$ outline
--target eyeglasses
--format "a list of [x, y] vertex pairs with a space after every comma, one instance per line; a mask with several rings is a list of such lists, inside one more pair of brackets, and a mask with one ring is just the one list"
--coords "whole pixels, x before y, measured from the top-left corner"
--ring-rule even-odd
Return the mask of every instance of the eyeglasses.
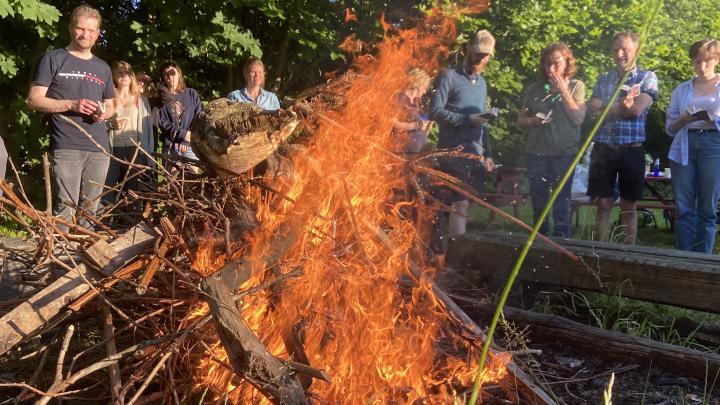
[[565, 60], [565, 58], [559, 58], [561, 59], [552, 60], [548, 60], [544, 62], [544, 66], [554, 66], [552, 65], [558, 66], [562, 64]]
[[174, 76], [178, 73], [173, 69], [170, 69], [163, 72], [163, 76], [166, 77], [170, 76]]

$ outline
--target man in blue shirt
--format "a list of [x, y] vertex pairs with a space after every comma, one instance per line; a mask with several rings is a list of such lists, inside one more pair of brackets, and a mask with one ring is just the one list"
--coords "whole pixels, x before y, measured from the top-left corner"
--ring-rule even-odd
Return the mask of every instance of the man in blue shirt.
[[265, 68], [263, 62], [257, 58], [249, 58], [245, 63], [243, 69], [243, 73], [245, 81], [245, 88], [237, 90], [230, 93], [227, 98], [233, 101], [251, 103], [256, 105], [265, 110], [272, 111], [280, 109], [280, 104], [277, 96], [273, 93], [263, 89], [262, 87], [265, 81]]
[[609, 223], [614, 201], [613, 192], [616, 181], [619, 183], [622, 232], [626, 244], [634, 244], [636, 240], [637, 228], [636, 202], [643, 197], [643, 184], [645, 172], [644, 143], [646, 137], [645, 124], [648, 110], [653, 102], [658, 96], [658, 79], [653, 71], [641, 70], [635, 65], [639, 44], [638, 34], [630, 32], [620, 32], [613, 38], [611, 51], [617, 68], [599, 77], [589, 104], [589, 113], [594, 119], [601, 113], [622, 76], [628, 71], [630, 72], [625, 83], [626, 87], [611, 107], [603, 125], [596, 135], [591, 157], [587, 194], [592, 198], [597, 200], [597, 230], [600, 241], [607, 241], [609, 237]]
[[[488, 118], [482, 117], [486, 110], [487, 87], [482, 73], [494, 52], [495, 38], [486, 30], [480, 30], [475, 33], [466, 47], [463, 64], [440, 73], [437, 79], [430, 107], [430, 118], [439, 124], [439, 148], [455, 148], [462, 145], [463, 152], [484, 156], [482, 164], [475, 160], [459, 158], [445, 158], [440, 163], [442, 170], [482, 191], [483, 170], [492, 171], [494, 166], [491, 154], [487, 128]], [[450, 214], [448, 228], [448, 236], [463, 235], [466, 229], [469, 201], [459, 193], [453, 193], [450, 203], [453, 210]]]

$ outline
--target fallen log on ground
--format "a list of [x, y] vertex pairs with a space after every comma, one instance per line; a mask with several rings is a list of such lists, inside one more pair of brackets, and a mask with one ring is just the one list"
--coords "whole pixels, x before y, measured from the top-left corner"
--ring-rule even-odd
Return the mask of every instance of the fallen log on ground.
[[[510, 307], [504, 307], [503, 316], [508, 320], [523, 325], [529, 325], [532, 332], [532, 337], [558, 341], [583, 350], [586, 354], [621, 361], [625, 363], [638, 364], [648, 367], [656, 367], [704, 381], [715, 381], [720, 375], [720, 354], [710, 353], [627, 335], [619, 332], [605, 330], [582, 324], [560, 316], [537, 313]], [[491, 305], [472, 305], [488, 317], [495, 310]]]
[[[91, 288], [89, 281], [99, 278], [84, 264], [80, 263], [73, 271], [60, 276], [57, 280], [3, 316], [0, 320], [0, 356], [18, 343], [48, 323], [74, 300], [82, 295]], [[110, 260], [106, 260], [105, 271], [114, 271], [136, 256], [152, 244], [157, 235], [154, 231], [145, 225], [139, 225], [121, 236], [109, 245], [115, 254]]]
[[[518, 283], [528, 282], [583, 289], [613, 295], [711, 312], [720, 314], [720, 260], [719, 256], [667, 249], [587, 241], [555, 239], [564, 247], [583, 258], [584, 263], [573, 263], [555, 249], [540, 241], [534, 244], [518, 277]], [[511, 235], [497, 232], [468, 237], [451, 239], [448, 250], [448, 265], [461, 269], [472, 269], [473, 273], [497, 288], [506, 280], [526, 237], [522, 235]]]

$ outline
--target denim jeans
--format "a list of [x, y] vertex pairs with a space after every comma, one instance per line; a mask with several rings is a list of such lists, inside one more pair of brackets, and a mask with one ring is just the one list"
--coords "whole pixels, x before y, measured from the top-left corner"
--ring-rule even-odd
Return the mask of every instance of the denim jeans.
[[[529, 181], [534, 221], [537, 221], [549, 199], [551, 192], [565, 173], [575, 157], [571, 155], [551, 156], [542, 156], [527, 154], [527, 170]], [[552, 217], [554, 226], [552, 236], [569, 238], [571, 233], [571, 214], [570, 206], [572, 179], [572, 175], [569, 180], [558, 196], [553, 206]], [[543, 235], [548, 235], [548, 220], [541, 225], [540, 231]]]
[[[76, 211], [74, 207], [79, 206], [90, 214], [95, 215], [103, 188], [109, 165], [110, 158], [101, 152], [94, 152], [65, 149], [58, 149], [53, 152], [53, 167], [54, 177], [57, 188], [57, 204], [54, 214], [72, 222]], [[83, 217], [78, 219], [78, 224], [89, 229], [93, 227], [92, 223]], [[69, 227], [63, 226], [57, 227], [66, 232]]]
[[716, 235], [717, 205], [720, 194], [720, 133], [690, 133], [688, 138], [689, 161], [687, 167], [671, 160], [672, 183], [676, 207], [675, 220], [676, 245], [678, 249], [708, 253], [712, 253]]

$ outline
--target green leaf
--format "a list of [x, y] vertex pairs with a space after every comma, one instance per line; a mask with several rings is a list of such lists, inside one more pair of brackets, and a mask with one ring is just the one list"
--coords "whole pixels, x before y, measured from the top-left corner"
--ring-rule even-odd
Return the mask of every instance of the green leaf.
[[14, 16], [14, 11], [10, 4], [7, 0], [0, 0], [0, 18], [5, 18], [9, 16], [11, 17]]
[[8, 55], [0, 52], [0, 80], [4, 81], [11, 78], [15, 77], [18, 71], [18, 67], [16, 63], [17, 56], [13, 55]]

